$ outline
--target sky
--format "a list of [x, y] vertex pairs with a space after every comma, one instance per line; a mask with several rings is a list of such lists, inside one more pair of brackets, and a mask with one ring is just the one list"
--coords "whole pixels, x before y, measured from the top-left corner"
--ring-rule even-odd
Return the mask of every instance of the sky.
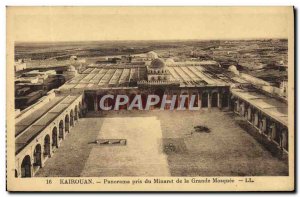
[[152, 40], [197, 39], [201, 40], [214, 39], [245, 39], [268, 38], [288, 38], [291, 7], [250, 7], [246, 8], [236, 7], [225, 7], [221, 8], [213, 7], [159, 7], [118, 7], [35, 7], [9, 7], [7, 11], [7, 19], [8, 35], [12, 37], [14, 41], [27, 42], [76, 41], [117, 40]]

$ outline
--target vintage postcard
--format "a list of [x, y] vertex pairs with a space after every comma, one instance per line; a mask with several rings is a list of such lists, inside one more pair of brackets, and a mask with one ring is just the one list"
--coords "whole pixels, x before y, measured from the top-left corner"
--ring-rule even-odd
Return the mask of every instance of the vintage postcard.
[[294, 191], [294, 179], [294, 7], [284, 7], [19, 7], [7, 6], [7, 187], [7, 191]]

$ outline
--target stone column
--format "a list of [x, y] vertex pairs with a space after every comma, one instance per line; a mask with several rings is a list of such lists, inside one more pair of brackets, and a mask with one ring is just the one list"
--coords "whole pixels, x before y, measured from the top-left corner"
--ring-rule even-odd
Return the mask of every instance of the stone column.
[[44, 147], [42, 143], [41, 146], [41, 157], [40, 155], [41, 159], [41, 167], [42, 169], [45, 165], [45, 161], [44, 152]]
[[247, 117], [250, 122], [251, 120], [251, 115], [252, 117], [251, 108], [249, 105], [248, 110], [248, 117]]
[[218, 92], [217, 96], [218, 100], [218, 108], [222, 108], [222, 105], [220, 93]]
[[201, 105], [201, 100], [199, 92], [198, 93], [198, 106], [201, 110], [201, 106], [202, 104]]
[[31, 160], [30, 163], [30, 177], [33, 177], [34, 175], [34, 167], [33, 169], [34, 158], [29, 159]]
[[94, 97], [94, 111], [97, 112], [98, 110], [98, 98], [97, 93]]
[[189, 108], [190, 102], [190, 98], [191, 94], [189, 92], [188, 94], [187, 97], [188, 95], [187, 100], [187, 109], [186, 110], [190, 109]]
[[282, 141], [281, 145], [282, 143], [282, 148], [286, 149], [287, 151], [288, 149], [288, 134], [287, 130], [283, 130], [282, 133]]
[[243, 116], [245, 115], [245, 104], [244, 101], [241, 105], [241, 110], [240, 115]]
[[257, 113], [256, 111], [254, 120], [254, 124], [257, 128], [258, 124], [258, 112]]
[[267, 127], [267, 121], [266, 117], [263, 117], [262, 120], [262, 132], [264, 133], [266, 131]]
[[211, 93], [209, 91], [208, 96], [208, 108], [211, 108]]

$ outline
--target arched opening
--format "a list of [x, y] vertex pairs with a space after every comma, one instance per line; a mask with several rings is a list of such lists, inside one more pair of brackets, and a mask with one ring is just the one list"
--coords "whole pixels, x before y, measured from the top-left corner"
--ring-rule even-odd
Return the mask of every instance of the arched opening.
[[213, 92], [212, 95], [212, 102], [211, 106], [214, 107], [218, 107], [218, 93], [217, 92]]
[[86, 94], [85, 97], [86, 102], [84, 102], [88, 105], [87, 106], [88, 111], [94, 111], [95, 107], [94, 109], [94, 96], [89, 94]]
[[147, 101], [147, 95], [146, 94], [142, 94], [141, 96], [142, 102], [142, 108], [145, 109]]
[[205, 91], [202, 95], [201, 103], [201, 107], [203, 108], [207, 108], [208, 106], [208, 93], [206, 92]]
[[19, 177], [18, 176], [18, 172], [15, 168], [15, 178]]
[[190, 108], [189, 107], [189, 94], [188, 93], [184, 93], [180, 95], [186, 95], [184, 97], [180, 97], [180, 105], [182, 105], [182, 103], [181, 103], [183, 98], [184, 102], [182, 107], [186, 109]]
[[71, 127], [74, 126], [74, 114], [72, 109], [70, 112], [70, 125]]
[[37, 144], [34, 150], [34, 155], [33, 153], [34, 159], [34, 161], [33, 166], [39, 167], [37, 166], [41, 167], [42, 163], [41, 152], [41, 145], [39, 144]]
[[[119, 105], [119, 110], [123, 110], [127, 109], [127, 105], [128, 103], [121, 105]], [[125, 100], [122, 96], [120, 99], [120, 103], [124, 102]], [[126, 96], [128, 96], [124, 94], [126, 93], [123, 93], [119, 95]]]
[[78, 119], [78, 108], [76, 104], [74, 111], [75, 113], [74, 118], [76, 122]]
[[31, 177], [31, 159], [29, 155], [26, 155], [23, 160], [21, 166], [21, 176], [22, 178]]
[[63, 132], [64, 129], [63, 120], [60, 120], [59, 125], [59, 140], [65, 139], [64, 138], [64, 130]]
[[199, 107], [198, 101], [199, 99], [198, 93], [193, 93], [192, 96], [193, 97], [195, 98], [194, 103], [193, 101], [192, 107]]
[[[137, 94], [132, 93], [131, 95], [130, 93], [129, 100], [129, 104], [131, 104], [134, 99], [136, 95]], [[132, 109], [139, 109], [137, 107], [133, 107]]]
[[65, 117], [65, 132], [69, 132], [69, 125], [70, 127], [69, 122], [69, 117], [68, 113]]
[[[171, 103], [165, 103], [164, 109], [170, 110], [171, 108]], [[172, 95], [168, 94], [166, 96], [166, 100], [170, 101], [171, 99], [172, 101]]]
[[282, 130], [282, 135], [281, 140], [282, 138], [281, 142], [282, 140], [281, 144], [282, 148], [288, 151], [288, 131], [285, 129]]
[[156, 89], [154, 93], [154, 95], [160, 96], [159, 97], [159, 101], [155, 106], [155, 108], [160, 108], [161, 106], [162, 98], [163, 100], [164, 90], [160, 88], [158, 89]]
[[107, 105], [105, 106], [110, 107], [111, 107], [111, 110], [114, 110], [116, 99], [115, 101], [116, 97], [116, 96], [112, 94], [114, 93], [108, 93], [109, 95], [113, 95], [113, 98], [108, 98], [106, 99]]
[[52, 131], [52, 147], [56, 147], [57, 148], [58, 147], [58, 143], [57, 138], [58, 138], [57, 133], [57, 127], [54, 127]]
[[50, 136], [48, 135], [46, 135], [44, 139], [44, 156], [46, 157], [50, 157]]
[[247, 109], [247, 120], [250, 122], [252, 122], [252, 110], [250, 104]]
[[266, 120], [266, 129], [264, 133], [268, 136], [270, 136], [271, 132], [271, 121], [269, 117], [267, 117]]
[[229, 96], [228, 92], [224, 92], [222, 95], [222, 107], [228, 107], [228, 102], [229, 104], [228, 100], [229, 102], [228, 98], [229, 100]]

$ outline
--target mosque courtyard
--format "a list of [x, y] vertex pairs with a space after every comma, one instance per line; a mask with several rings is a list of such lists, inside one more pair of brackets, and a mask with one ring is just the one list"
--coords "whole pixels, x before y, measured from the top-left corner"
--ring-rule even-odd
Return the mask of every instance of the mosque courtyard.
[[[38, 171], [36, 176], [43, 177], [76, 177], [80, 176], [87, 177], [132, 176], [269, 176], [288, 175], [288, 167], [287, 163], [275, 157], [250, 135], [240, 127], [232, 112], [223, 112], [216, 109], [210, 111], [128, 111], [108, 112], [104, 114], [89, 113], [86, 117], [79, 120], [63, 142], [43, 168]], [[103, 144], [95, 143], [96, 140], [109, 140], [111, 139], [120, 139], [125, 140], [126, 144]], [[193, 127], [204, 126], [209, 129], [209, 132], [196, 132]]]

